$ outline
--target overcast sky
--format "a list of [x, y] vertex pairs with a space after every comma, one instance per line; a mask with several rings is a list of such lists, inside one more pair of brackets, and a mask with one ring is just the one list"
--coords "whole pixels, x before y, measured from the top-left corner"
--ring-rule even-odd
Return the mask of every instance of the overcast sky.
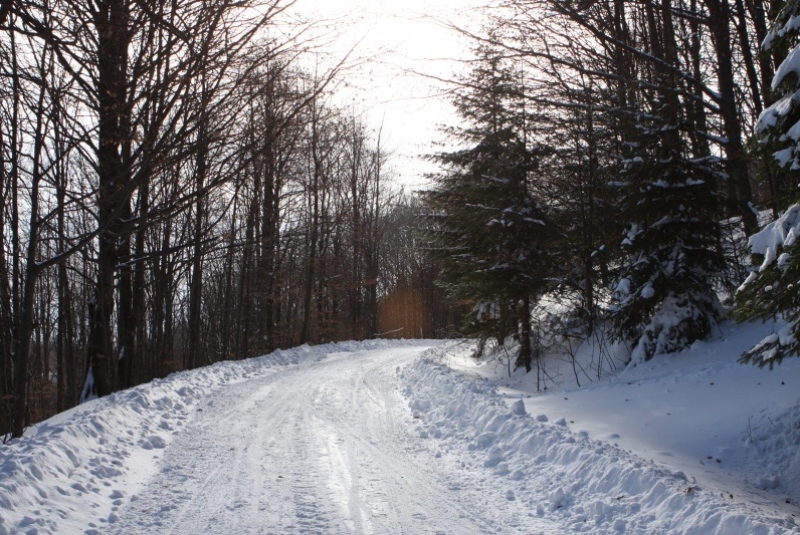
[[445, 87], [429, 78], [415, 75], [412, 70], [444, 78], [451, 77], [458, 65], [455, 61], [469, 56], [469, 42], [442, 23], [447, 22], [474, 28], [478, 24], [479, 14], [475, 8], [486, 0], [298, 0], [294, 8], [302, 16], [316, 20], [334, 19], [339, 21], [337, 37], [324, 47], [336, 57], [342, 57], [355, 46], [352, 60], [365, 60], [360, 67], [346, 72], [343, 79], [347, 86], [339, 88], [341, 102], [351, 103], [357, 112], [365, 112], [370, 125], [376, 128], [383, 123], [383, 136], [388, 148], [393, 151], [392, 166], [398, 181], [411, 189], [425, 186], [423, 174], [432, 169], [431, 165], [420, 160], [417, 156], [435, 151], [434, 143], [443, 139], [437, 126], [455, 121], [452, 109], [446, 97], [442, 96]]

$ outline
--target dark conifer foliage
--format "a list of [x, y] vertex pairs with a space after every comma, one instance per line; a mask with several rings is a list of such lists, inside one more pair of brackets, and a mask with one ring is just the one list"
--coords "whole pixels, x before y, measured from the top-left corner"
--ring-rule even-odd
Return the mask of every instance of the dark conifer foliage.
[[560, 83], [550, 88], [537, 88], [534, 95], [539, 98], [546, 97], [549, 101], [538, 114], [536, 131], [545, 146], [534, 180], [535, 187], [550, 208], [551, 216], [564, 234], [551, 252], [556, 258], [557, 269], [554, 274], [553, 298], [560, 303], [563, 316], [559, 323], [565, 328], [561, 334], [569, 336], [591, 336], [602, 323], [614, 272], [612, 268], [620, 259], [620, 251], [611, 245], [617, 241], [623, 226], [618, 195], [620, 140], [615, 134], [616, 118], [615, 105], [608, 92], [581, 82], [575, 86]]
[[530, 335], [530, 306], [545, 289], [553, 272], [552, 242], [557, 232], [534, 195], [529, 179], [536, 164], [535, 155], [526, 142], [526, 117], [518, 113], [522, 95], [519, 83], [500, 55], [489, 47], [480, 47], [478, 51], [479, 61], [463, 85], [455, 103], [467, 126], [454, 129], [451, 133], [460, 143], [470, 146], [463, 150], [437, 155], [446, 170], [435, 178], [435, 187], [424, 194], [431, 211], [431, 237], [444, 262], [444, 280], [452, 296], [474, 306], [466, 330], [484, 339], [493, 335], [501, 345], [512, 334], [520, 341], [520, 351], [515, 365], [531, 371], [533, 354]]
[[750, 247], [755, 261], [750, 273], [736, 295], [737, 315], [740, 319], [767, 319], [782, 315], [788, 324], [778, 332], [770, 335], [742, 355], [742, 360], [762, 366], [780, 363], [784, 357], [800, 354], [800, 293], [797, 286], [800, 281], [800, 254], [796, 242], [800, 228], [800, 196], [797, 192], [800, 175], [800, 108], [796, 99], [800, 84], [800, 34], [797, 23], [800, 19], [800, 1], [788, 0], [778, 13], [764, 42], [764, 52], [773, 56], [780, 64], [771, 83], [775, 102], [764, 110], [758, 119], [757, 130], [764, 166], [772, 170], [771, 176], [775, 178], [776, 206], [783, 208], [781, 216], [750, 238]]
[[800, 292], [796, 289], [800, 278], [800, 256], [797, 249], [796, 241], [800, 224], [800, 205], [796, 204], [789, 207], [781, 217], [750, 239], [754, 258], [761, 262], [753, 266], [750, 274], [738, 291], [736, 297], [736, 314], [739, 319], [769, 319], [781, 316], [787, 320], [787, 325], [777, 332], [768, 336], [744, 353], [740, 359], [744, 362], [751, 362], [761, 367], [779, 364], [785, 357], [800, 355]]
[[[530, 180], [550, 214], [564, 231], [551, 253], [559, 258], [557, 297], [570, 303], [586, 334], [608, 319], [614, 339], [628, 343], [636, 360], [648, 359], [657, 353], [678, 350], [709, 335], [722, 313], [717, 294], [737, 285], [736, 274], [741, 272], [741, 233], [757, 230], [752, 191], [763, 194], [764, 188], [754, 181], [745, 151], [747, 127], [766, 103], [765, 81], [769, 74], [769, 62], [759, 61], [750, 46], [754, 34], [763, 35], [764, 12], [758, 6], [708, 1], [578, 3], [544, 0], [531, 3], [512, 0], [497, 5], [494, 30], [475, 37], [508, 55], [528, 81], [523, 88], [530, 125], [528, 143], [546, 147]], [[576, 335], [575, 322], [561, 322], [570, 326], [565, 334]], [[745, 70], [733, 68], [738, 60]]]
[[[652, 52], [659, 60], [650, 72], [641, 74], [646, 84], [627, 105], [633, 127], [621, 133], [629, 149], [621, 163], [620, 175], [622, 218], [626, 225], [625, 236], [621, 243], [623, 257], [610, 311], [613, 333], [619, 339], [633, 342], [633, 362], [648, 360], [655, 354], [679, 350], [709, 335], [721, 312], [715, 287], [725, 267], [719, 222], [723, 216], [718, 178], [724, 177], [719, 158], [711, 154], [707, 143], [697, 142], [697, 118], [691, 116], [692, 104], [691, 94], [683, 89], [675, 69], [666, 65], [679, 65], [678, 42], [671, 17], [663, 17], [661, 25], [649, 23]], [[646, 10], [647, 17], [656, 17], [650, 10]]]
[[715, 290], [717, 280], [725, 265], [725, 260], [719, 247], [721, 214], [717, 183], [719, 174], [716, 158], [690, 160], [681, 149], [681, 138], [670, 124], [665, 130], [663, 120], [643, 125], [639, 145], [621, 173], [622, 216], [628, 224], [620, 246], [625, 255], [621, 265], [610, 311], [610, 319], [617, 339], [634, 341], [633, 361], [649, 360], [654, 354], [679, 350], [709, 335], [720, 315], [721, 309]]

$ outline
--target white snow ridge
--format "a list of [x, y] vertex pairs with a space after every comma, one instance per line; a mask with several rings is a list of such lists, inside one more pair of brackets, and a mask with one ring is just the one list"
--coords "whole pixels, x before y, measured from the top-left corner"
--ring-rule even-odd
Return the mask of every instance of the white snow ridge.
[[538, 517], [550, 526], [544, 533], [724, 534], [770, 534], [800, 532], [791, 515], [777, 516], [705, 488], [682, 472], [668, 470], [608, 443], [590, 439], [586, 432], [571, 433], [564, 418], [548, 424], [545, 414], [534, 418], [520, 410], [520, 400], [509, 406], [488, 382], [466, 378], [437, 362], [447, 348], [440, 348], [416, 362], [406, 374], [409, 384], [406, 388], [410, 406], [419, 413], [418, 430], [422, 437], [440, 437], [428, 447], [435, 448], [448, 463], [472, 473], [480, 473], [478, 492], [485, 495], [494, 493], [509, 496], [525, 506], [526, 515]]
[[[614, 444], [571, 430], [573, 423], [559, 414], [540, 414], [533, 399], [510, 399], [499, 394], [493, 382], [459, 373], [439, 362], [454, 346], [435, 341], [413, 342], [372, 341], [297, 348], [246, 361], [224, 363], [180, 374], [85, 404], [29, 429], [24, 438], [0, 447], [0, 534], [202, 534], [206, 533], [299, 534], [563, 534], [780, 534], [800, 531], [786, 510], [725, 496], [692, 475], [646, 461]], [[776, 463], [787, 461], [782, 440], [762, 427], [766, 419], [751, 430], [754, 447]], [[796, 441], [797, 408], [774, 421], [789, 428], [786, 440]], [[767, 493], [786, 490], [782, 480], [771, 473], [762, 482]]]

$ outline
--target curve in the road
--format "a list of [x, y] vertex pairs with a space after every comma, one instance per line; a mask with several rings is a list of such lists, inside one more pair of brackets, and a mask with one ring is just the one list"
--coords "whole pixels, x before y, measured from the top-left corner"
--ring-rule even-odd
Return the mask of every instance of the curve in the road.
[[453, 482], [453, 467], [445, 466], [413, 431], [413, 418], [400, 391], [395, 368], [409, 362], [426, 349], [418, 346], [364, 351], [337, 355], [221, 389], [204, 402], [193, 420], [164, 452], [159, 472], [136, 497], [118, 511], [114, 533], [196, 535], [202, 533], [324, 534], [415, 533], [456, 534], [516, 532], [504, 519], [520, 516], [504, 514], [511, 503], [460, 491], [461, 486]]

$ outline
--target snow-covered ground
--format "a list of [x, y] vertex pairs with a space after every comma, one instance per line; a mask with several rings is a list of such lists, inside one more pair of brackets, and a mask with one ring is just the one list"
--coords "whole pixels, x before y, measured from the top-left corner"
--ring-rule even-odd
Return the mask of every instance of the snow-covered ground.
[[711, 340], [677, 355], [659, 355], [648, 363], [589, 382], [590, 373], [579, 376], [582, 387], [576, 386], [565, 368], [551, 367], [546, 392], [535, 393], [535, 375], [512, 374], [496, 359], [471, 360], [468, 343], [412, 342], [362, 342], [298, 348], [242, 362], [224, 363], [174, 376], [85, 404], [29, 429], [25, 438], [0, 447], [0, 533], [162, 534], [239, 533], [291, 534], [412, 533], [774, 534], [800, 532], [794, 524], [800, 501], [800, 404], [800, 359], [789, 359], [773, 371], [736, 364], [737, 355], [773, 327], [727, 325]]
[[[658, 356], [651, 361], [599, 380], [586, 373], [579, 373], [579, 388], [570, 363], [549, 364], [547, 390], [536, 394], [535, 374], [510, 374], [494, 359], [473, 360], [466, 347], [446, 351], [440, 359], [466, 375], [490, 381], [509, 403], [521, 398], [532, 413], [554, 420], [565, 420], [569, 429], [618, 446], [662, 467], [692, 475], [707, 485], [713, 482], [726, 495], [726, 488], [740, 489], [733, 501], [753, 501], [760, 504], [773, 503], [791, 514], [799, 511], [792, 505], [800, 503], [800, 359], [789, 358], [772, 370], [738, 363], [738, 356], [769, 333], [780, 329], [782, 324], [728, 324], [719, 329], [712, 340], [695, 343], [691, 349], [680, 353]], [[577, 361], [589, 360], [578, 350]]]

